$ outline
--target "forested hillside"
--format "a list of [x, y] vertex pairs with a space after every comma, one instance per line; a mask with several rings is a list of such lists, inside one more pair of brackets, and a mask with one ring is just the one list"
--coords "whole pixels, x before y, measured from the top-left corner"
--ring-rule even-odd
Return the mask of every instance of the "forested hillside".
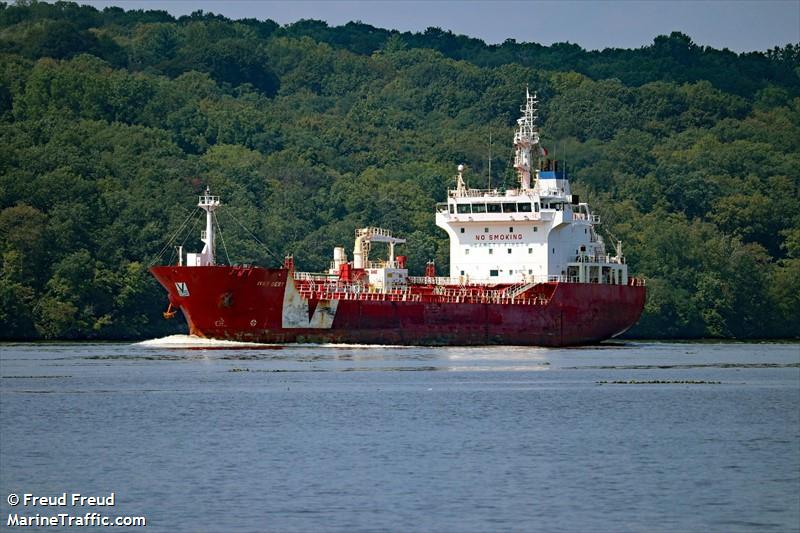
[[[514, 185], [510, 163], [514, 122], [528, 84], [542, 98], [541, 125], [545, 145], [568, 164], [575, 188], [603, 218], [602, 234], [623, 240], [631, 271], [647, 278], [649, 295], [644, 316], [629, 336], [759, 338], [800, 336], [800, 44], [744, 54], [698, 46], [682, 33], [656, 37], [652, 45], [634, 50], [586, 51], [573, 44], [542, 45], [508, 41], [499, 46], [432, 28], [423, 33], [399, 33], [354, 22], [337, 28], [315, 20], [280, 26], [272, 21], [232, 20], [200, 12], [176, 19], [165, 13], [28, 2], [0, 7], [0, 338], [134, 338], [166, 334], [184, 325], [160, 318], [167, 299], [146, 268], [193, 209], [198, 192], [209, 184], [228, 206], [218, 215], [230, 260], [273, 266], [283, 254], [293, 254], [300, 269], [323, 270], [335, 245], [351, 246], [355, 227], [383, 225], [408, 239], [411, 273], [421, 273], [426, 261], [434, 258], [441, 273], [447, 266], [447, 238], [433, 223], [434, 203], [443, 200], [459, 163], [465, 163], [470, 186], [488, 184], [489, 135], [493, 136], [491, 184]], [[199, 225], [185, 245], [197, 249]], [[267, 247], [254, 241], [237, 221], [254, 233]]]

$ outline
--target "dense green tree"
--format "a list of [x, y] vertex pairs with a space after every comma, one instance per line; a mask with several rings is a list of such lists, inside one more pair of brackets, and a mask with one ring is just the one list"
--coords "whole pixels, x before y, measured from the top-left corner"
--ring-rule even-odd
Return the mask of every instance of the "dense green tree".
[[161, 321], [163, 293], [146, 269], [153, 262], [174, 261], [173, 244], [198, 247], [199, 217], [193, 212], [195, 197], [207, 184], [225, 200], [218, 217], [224, 240], [218, 255], [226, 261], [277, 265], [285, 254], [294, 254], [301, 269], [327, 269], [333, 246], [351, 247], [355, 228], [382, 224], [410, 241], [397, 252], [408, 256], [412, 274], [421, 274], [427, 261], [435, 260], [440, 273], [447, 269], [448, 239], [433, 225], [433, 209], [453, 184], [456, 164], [465, 163], [470, 186], [514, 187], [511, 138], [526, 84], [541, 97], [539, 117], [545, 146], [567, 165], [576, 192], [590, 200], [604, 220], [601, 229], [611, 241], [622, 239], [631, 271], [648, 279], [645, 315], [629, 335], [744, 338], [800, 336], [800, 46], [791, 44], [768, 51], [739, 54], [698, 45], [678, 31], [636, 50], [587, 51], [570, 42], [546, 46], [509, 40], [496, 46], [434, 27], [420, 33], [402, 33], [355, 22], [336, 27], [310, 19], [281, 27], [273, 21], [235, 20], [200, 11], [176, 19], [162, 11], [103, 9], [68, 2], [0, 4], [0, 291], [0, 338], [135, 338], [180, 331], [181, 323]]

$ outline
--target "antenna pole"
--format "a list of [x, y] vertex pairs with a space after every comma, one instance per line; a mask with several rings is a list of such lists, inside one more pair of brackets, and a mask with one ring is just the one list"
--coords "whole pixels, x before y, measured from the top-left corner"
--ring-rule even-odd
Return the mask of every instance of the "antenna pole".
[[488, 189], [491, 189], [492, 173], [491, 174], [492, 158], [492, 134], [490, 129], [489, 136], [489, 149], [488, 172]]

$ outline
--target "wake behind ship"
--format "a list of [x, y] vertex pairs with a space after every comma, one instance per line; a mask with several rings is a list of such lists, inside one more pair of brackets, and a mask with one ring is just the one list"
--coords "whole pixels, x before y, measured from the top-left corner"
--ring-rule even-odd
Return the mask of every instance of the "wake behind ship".
[[[560, 346], [593, 343], [622, 334], [638, 320], [645, 302], [644, 280], [629, 276], [620, 241], [613, 256], [607, 254], [603, 240], [595, 230], [600, 218], [571, 191], [567, 176], [541, 145], [536, 124], [537, 98], [528, 94], [514, 137], [515, 164], [520, 187], [508, 190], [467, 188], [460, 164], [453, 189], [448, 190], [448, 200], [436, 206], [435, 222], [450, 238], [450, 275], [438, 277], [431, 262], [423, 276], [409, 276], [405, 256], [395, 254], [395, 247], [406, 242], [385, 229], [373, 227], [357, 229], [351, 260], [342, 247], [335, 248], [329, 271], [322, 273], [297, 272], [291, 257], [279, 268], [218, 265], [215, 259], [215, 211], [221, 207], [220, 199], [207, 191], [199, 197], [198, 207], [206, 212], [206, 229], [200, 234], [204, 247], [200, 253], [178, 253], [178, 265], [151, 267], [151, 272], [168, 292], [169, 308], [164, 317], [171, 317], [180, 308], [194, 336], [271, 343], [307, 342], [424, 345], [471, 345], [502, 344]], [[387, 243], [388, 257], [382, 260], [370, 260], [372, 243]]]

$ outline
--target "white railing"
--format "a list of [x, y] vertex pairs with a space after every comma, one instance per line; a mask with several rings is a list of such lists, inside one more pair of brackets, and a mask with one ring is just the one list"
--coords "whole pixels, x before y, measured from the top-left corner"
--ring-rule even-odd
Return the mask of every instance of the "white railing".
[[459, 278], [442, 277], [418, 276], [408, 276], [408, 282], [413, 284], [434, 285], [459, 285]]
[[505, 193], [497, 189], [467, 189], [463, 191], [459, 191], [458, 189], [448, 189], [448, 196], [452, 198], [475, 197], [496, 197], [505, 196]]
[[[511, 221], [538, 220], [542, 219], [542, 214], [548, 215], [548, 213], [544, 213], [528, 211], [498, 212], [487, 212], [455, 213], [451, 214], [445, 213], [449, 216], [445, 218], [456, 220], [456, 221], [469, 219], [475, 221]], [[549, 214], [549, 218], [552, 218], [552, 214]]]
[[[384, 228], [374, 227], [367, 227], [354, 230], [356, 238], [363, 237], [370, 237], [377, 242], [391, 242], [393, 241], [398, 244], [406, 243], [404, 239], [397, 238], [393, 236], [390, 230]], [[383, 237], [390, 240], [385, 241], [373, 239], [376, 237]]]
[[[407, 279], [410, 284], [416, 284], [446, 286], [498, 285], [505, 285], [509, 282], [493, 278], [449, 277], [439, 277], [409, 276]], [[566, 276], [546, 275], [526, 275], [514, 281], [502, 290], [507, 290], [519, 285], [531, 283], [564, 282], [574, 279]]]
[[[536, 293], [524, 295], [540, 283], [579, 283], [578, 276], [527, 276], [527, 279], [501, 288], [488, 288], [499, 283], [481, 283], [471, 279], [468, 285], [460, 283], [458, 278], [435, 277], [414, 277], [409, 279], [412, 285], [418, 284], [433, 285], [433, 291], [427, 294], [414, 291], [413, 286], [399, 286], [383, 289], [372, 288], [360, 282], [351, 282], [327, 275], [310, 273], [295, 273], [293, 278], [299, 281], [298, 290], [305, 298], [377, 301], [426, 301], [430, 300], [453, 303], [515, 303], [535, 305], [543, 305], [547, 303], [547, 299], [544, 295]], [[634, 286], [645, 286], [645, 281], [640, 278], [629, 278], [628, 284]]]
[[382, 269], [386, 268], [391, 269], [399, 269], [398, 261], [380, 260], [377, 261], [366, 261], [364, 268], [367, 269]]
[[[450, 285], [434, 284], [432, 292], [421, 292], [411, 287], [399, 287], [380, 290], [366, 286], [359, 282], [350, 282], [310, 273], [299, 273], [296, 278], [301, 281], [298, 285], [298, 290], [303, 297], [309, 299], [375, 301], [394, 301], [452, 303], [480, 303], [534, 305], [545, 305], [550, 301], [547, 296], [538, 292], [528, 292], [536, 286], [538, 282], [518, 283], [500, 288], [489, 288], [485, 285]], [[543, 281], [578, 283], [578, 277], [558, 276], [536, 276], [532, 279]], [[644, 279], [630, 278], [628, 284], [634, 286], [644, 286]], [[420, 278], [420, 279], [439, 280], [451, 280], [451, 278], [436, 278]]]
[[220, 196], [202, 195], [199, 198], [199, 205], [214, 206], [220, 206]]
[[599, 215], [593, 215], [595, 214], [588, 215], [584, 213], [577, 212], [573, 212], [573, 220], [587, 220], [594, 224], [600, 224], [600, 219]]
[[293, 274], [293, 279], [301, 281], [329, 281], [338, 279], [338, 275], [336, 274], [313, 273], [305, 272], [298, 272], [296, 270]]

